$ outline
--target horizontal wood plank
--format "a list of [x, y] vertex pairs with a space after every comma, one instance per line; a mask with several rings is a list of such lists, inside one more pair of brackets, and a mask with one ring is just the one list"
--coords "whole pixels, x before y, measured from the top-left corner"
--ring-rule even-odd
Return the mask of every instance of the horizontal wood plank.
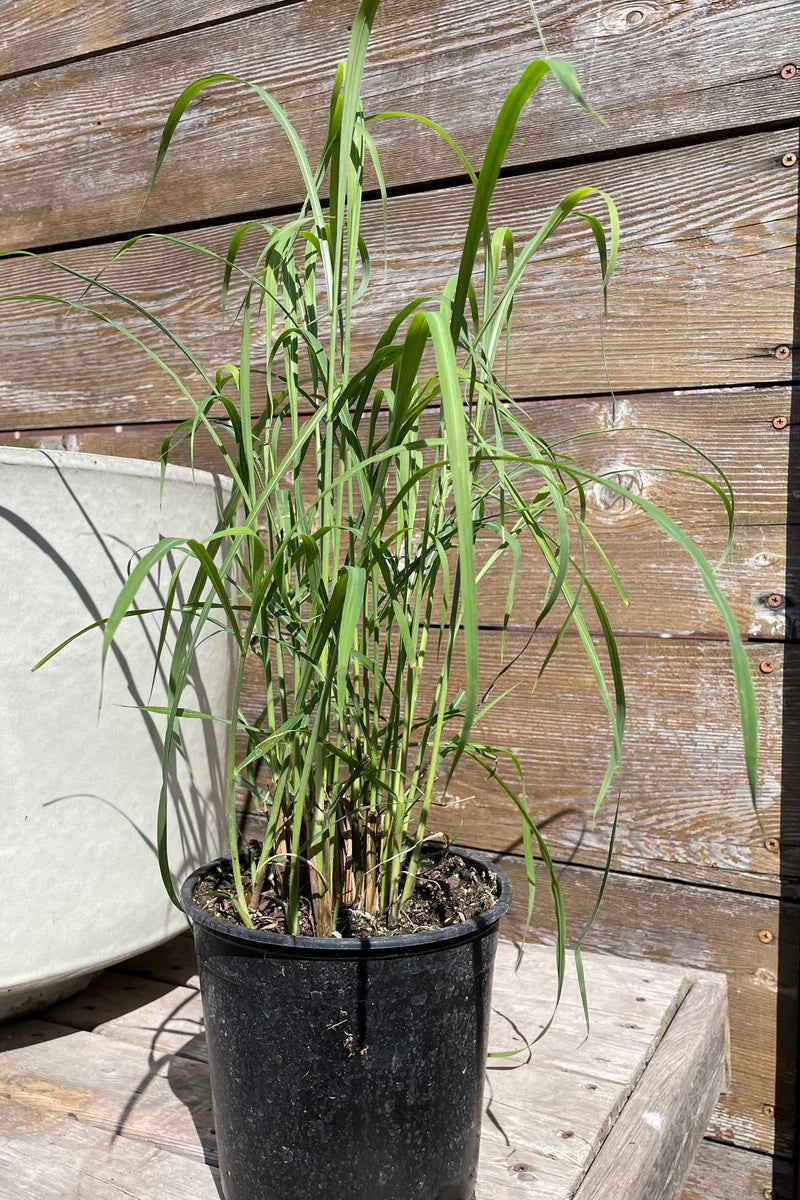
[[105, 1131], [107, 1139], [126, 1138], [196, 1160], [216, 1162], [214, 1127], [207, 1066], [187, 1056], [151, 1053], [148, 1047], [71, 1029], [46, 1020], [30, 1019], [0, 1027], [0, 1086], [6, 1099], [24, 1109], [68, 1116]]
[[[795, 515], [785, 485], [790, 453], [791, 425], [777, 430], [772, 424], [773, 417], [790, 417], [792, 394], [789, 385], [764, 388], [685, 389], [666, 392], [618, 394], [615, 401], [605, 396], [588, 399], [521, 401], [523, 419], [534, 433], [585, 463], [589, 469], [623, 475], [653, 475], [640, 480], [648, 498], [666, 507], [685, 508], [680, 517], [685, 529], [723, 528], [727, 520], [721, 503], [709, 501], [709, 490], [689, 480], [673, 481], [658, 469], [700, 467], [702, 461], [672, 438], [683, 437], [716, 462], [728, 475], [736, 496], [736, 526], [784, 525]], [[171, 422], [113, 423], [106, 425], [79, 425], [50, 428], [13, 427], [0, 432], [0, 444], [158, 460], [164, 439], [176, 428]], [[194, 464], [203, 470], [221, 471], [225, 462], [201, 428], [194, 442]], [[608, 495], [597, 498], [610, 529], [616, 520], [619, 508]], [[188, 443], [173, 447], [169, 460], [188, 466], [191, 460]], [[637, 491], [638, 477], [625, 481]], [[701, 469], [714, 476], [708, 462]]]
[[110, 4], [105, 0], [7, 0], [3, 12], [3, 37], [0, 43], [0, 76], [32, 70], [65, 60], [82, 57], [143, 39], [151, 39], [204, 23], [271, 6], [268, 0], [181, 0], [129, 0], [123, 5]]
[[[600, 914], [586, 941], [589, 949], [631, 958], [680, 964], [723, 973], [727, 976], [731, 1042], [731, 1080], [716, 1108], [709, 1130], [710, 1137], [742, 1147], [791, 1156], [797, 1032], [797, 982], [799, 906], [765, 898], [613, 873], [609, 878]], [[558, 871], [572, 938], [576, 937], [595, 904], [601, 873], [576, 866], [561, 866]], [[515, 887], [515, 901], [506, 930], [520, 933], [524, 925], [527, 893], [523, 864], [516, 856], [499, 859]], [[545, 872], [540, 870], [533, 928], [537, 937], [552, 940], [554, 927]], [[773, 933], [774, 941], [765, 945], [757, 936], [762, 929]], [[780, 1006], [778, 992], [778, 963], [779, 947], [781, 968]], [[779, 1112], [768, 1111], [780, 1096]], [[735, 1194], [721, 1196], [719, 1200], [733, 1200]]]
[[[628, 707], [624, 746], [622, 792], [615, 860], [618, 868], [650, 875], [653, 859], [680, 869], [699, 866], [705, 880], [716, 870], [796, 878], [800, 872], [800, 817], [782, 803], [782, 783], [797, 768], [783, 735], [783, 712], [792, 712], [794, 680], [784, 675], [779, 647], [769, 649], [776, 670], [764, 675], [758, 666], [766, 657], [762, 646], [748, 649], [759, 708], [760, 759], [759, 802], [767, 838], [780, 838], [779, 852], [767, 848], [749, 799], [728, 646], [718, 642], [687, 642], [633, 638], [621, 640], [620, 650]], [[613, 798], [593, 821], [592, 810], [611, 750], [607, 719], [582, 647], [574, 637], [562, 645], [531, 698], [537, 656], [524, 657], [502, 677], [504, 686], [518, 689], [489, 712], [476, 734], [491, 746], [507, 746], [518, 755], [526, 780], [528, 804], [559, 858], [599, 865], [605, 862], [613, 818]], [[458, 768], [445, 805], [431, 818], [447, 831], [475, 846], [519, 849], [520, 823], [515, 807], [476, 765]], [[484, 633], [482, 651], [486, 665], [499, 647]], [[522, 648], [521, 638], [507, 641], [510, 655]]]
[[[722, 554], [727, 534], [727, 518], [722, 503], [707, 487], [673, 472], [710, 470], [708, 464], [672, 439], [634, 430], [637, 426], [662, 429], [693, 442], [725, 471], [735, 491], [737, 531], [732, 552], [717, 575], [744, 637], [780, 639], [793, 628], [797, 613], [797, 580], [786, 572], [786, 520], [791, 519], [786, 488], [790, 432], [773, 428], [772, 417], [790, 412], [789, 388], [771, 389], [632, 395], [586, 401], [526, 403], [523, 410], [531, 429], [551, 444], [595, 430], [598, 434], [567, 446], [589, 470], [610, 476], [665, 509], [714, 561]], [[627, 607], [607, 580], [603, 566], [589, 553], [589, 564], [616, 631], [628, 633], [723, 634], [725, 627], [686, 553], [664, 535], [657, 533], [642, 512], [598, 483], [587, 488], [588, 522], [618, 571], [631, 601]], [[0, 443], [51, 450], [66, 449], [157, 460], [171, 425], [149, 425], [0, 433]], [[541, 604], [547, 579], [538, 554], [522, 554], [512, 625], [524, 625]], [[511, 566], [497, 563], [479, 589], [480, 620], [487, 627], [502, 624]], [[195, 441], [196, 466], [218, 471], [223, 459], [202, 432]], [[175, 451], [173, 462], [190, 462], [188, 442]], [[479, 563], [493, 547], [479, 544]], [[587, 614], [590, 625], [597, 624], [592, 611]], [[315, 487], [309, 470], [308, 488]]]
[[128, 1137], [110, 1137], [107, 1130], [81, 1121], [73, 1114], [47, 1112], [46, 1106], [33, 1109], [2, 1098], [0, 1103], [3, 1137], [0, 1147], [0, 1200], [154, 1200], [220, 1200], [218, 1171], [216, 1167]]
[[[767, 675], [757, 669], [765, 654], [762, 647], [749, 648], [760, 715], [760, 808], [767, 836], [780, 838], [778, 853], [767, 848], [750, 804], [728, 649], [722, 642], [626, 638], [619, 641], [628, 702], [621, 805], [615, 849], [615, 867], [640, 874], [672, 875], [720, 886], [746, 886], [737, 873], [748, 872], [747, 887], [775, 892], [800, 873], [800, 832], [797, 814], [781, 809], [781, 779], [792, 767], [782, 733], [782, 708], [795, 702], [785, 695], [780, 648], [770, 648], [775, 670]], [[494, 706], [478, 726], [474, 736], [490, 746], [505, 746], [517, 755], [524, 773], [529, 809], [557, 859], [599, 866], [605, 864], [614, 813], [613, 796], [593, 821], [591, 814], [613, 744], [607, 718], [583, 649], [575, 637], [567, 637], [531, 697], [537, 665], [549, 643], [539, 641], [503, 676], [503, 686], [517, 689]], [[432, 807], [428, 831], [442, 831], [469, 846], [521, 852], [521, 820], [513, 802], [477, 765], [459, 765], [444, 802]], [[254, 714], [264, 705], [254, 663], [247, 676], [245, 708]], [[483, 667], [499, 662], [500, 634], [485, 630], [482, 642]], [[507, 638], [508, 659], [523, 648], [521, 634]], [[450, 676], [453, 689], [464, 683], [460, 660]], [[512, 786], [519, 782], [500, 760], [498, 769]], [[434, 686], [423, 679], [421, 696]]]
[[[616, 391], [789, 381], [793, 360], [775, 358], [775, 347], [792, 343], [796, 178], [780, 164], [787, 135], [770, 133], [577, 168], [564, 168], [507, 180], [497, 188], [492, 219], [515, 226], [520, 237], [530, 235], [567, 190], [587, 182], [612, 188], [622, 211], [624, 244], [611, 294], [611, 317], [604, 335], [610, 376]], [[6, 429], [178, 419], [193, 410], [172, 379], [137, 346], [92, 316], [43, 301], [6, 300], [0, 309], [0, 425]], [[524, 279], [515, 302], [508, 385], [517, 398], [607, 393], [601, 342], [597, 252], [580, 228], [569, 222], [558, 231]], [[388, 278], [376, 269], [354, 325], [354, 357], [360, 360], [406, 300], [439, 292], [456, 269], [471, 198], [469, 186], [393, 199], [389, 213]], [[138, 244], [106, 272], [105, 282], [150, 307], [211, 371], [238, 353], [238, 334], [219, 308], [220, 264], [191, 250], [157, 240]], [[43, 263], [25, 259], [0, 264], [0, 299], [42, 289], [77, 300], [84, 286]], [[177, 350], [134, 313], [96, 293], [91, 303], [143, 336], [203, 399], [205, 394]], [[95, 273], [120, 247], [110, 244], [66, 252], [61, 259], [72, 269]], [[191, 239], [219, 254], [225, 254], [232, 226], [199, 229]], [[365, 206], [364, 233], [379, 258], [382, 236], [379, 203]], [[256, 242], [243, 252], [242, 265], [252, 262]]]
[[[270, 87], [315, 153], [320, 149], [335, 63], [345, 57], [354, 5], [344, 0], [315, 0], [314, 5], [293, 4], [202, 30], [4, 82], [0, 87], [4, 142], [4, 246], [64, 243], [154, 224], [202, 219], [290, 202], [298, 197], [299, 175], [287, 166], [285, 146], [254, 97], [230, 87], [202, 99], [185, 123], [145, 217], [139, 212], [159, 133], [173, 100], [187, 83], [212, 71], [229, 70]], [[573, 59], [591, 99], [608, 123], [595, 122], [550, 81], [521, 122], [509, 158], [516, 165], [787, 119], [796, 113], [798, 82], [780, 76], [782, 65], [800, 58], [790, 0], [730, 0], [723, 20], [701, 0], [674, 7], [661, 3], [605, 5], [601, 13], [587, 0], [570, 7], [568, 19], [559, 0], [541, 0], [540, 11], [551, 54]], [[423, 0], [395, 0], [378, 10], [363, 93], [367, 112], [401, 109], [426, 113], [449, 131], [478, 165], [502, 96], [541, 49], [524, 0], [498, 0], [489, 10], [478, 0], [427, 5]], [[238, 7], [230, 0], [193, 0], [187, 11], [172, 0], [124, 6], [125, 18], [95, 0], [77, 21], [65, 19], [78, 5], [38, 0], [31, 49], [20, 45], [21, 16], [14, 15], [6, 62], [40, 61], [49, 43], [66, 57], [83, 35], [90, 48], [141, 26], [159, 32], [178, 19], [192, 21], [206, 8], [212, 16]], [[462, 171], [457, 159], [436, 135], [407, 121], [376, 128], [390, 185], [451, 176]], [[104, 12], [96, 33], [82, 32], [100, 8]], [[653, 194], [651, 212], [659, 212], [660, 200]], [[16, 0], [20, 15], [31, 7]]]
[[700, 1145], [690, 1172], [682, 1200], [782, 1200], [791, 1200], [792, 1169], [789, 1163], [764, 1154], [755, 1153], [711, 1141], [705, 1141]]

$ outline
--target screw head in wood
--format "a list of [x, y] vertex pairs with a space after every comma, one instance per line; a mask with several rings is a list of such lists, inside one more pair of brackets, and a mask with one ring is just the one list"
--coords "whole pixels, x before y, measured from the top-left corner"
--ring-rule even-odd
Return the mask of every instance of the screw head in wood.
[[763, 1190], [763, 1194], [764, 1200], [777, 1200], [777, 1193], [775, 1193], [774, 1189], [768, 1187]]
[[765, 674], [773, 673], [775, 669], [775, 662], [771, 659], [765, 659], [760, 662], [759, 667], [760, 671]]
[[775, 1108], [773, 1104], [769, 1103], [762, 1104], [762, 1111], [765, 1116], [770, 1117], [774, 1116]]
[[774, 934], [768, 930], [762, 930], [758, 932], [758, 937], [761, 942], [766, 945], [771, 944], [774, 940]]
[[778, 837], [768, 837], [764, 844], [767, 850], [773, 853], [778, 853], [780, 848], [780, 842]]
[[793, 152], [788, 152], [783, 155], [781, 161], [783, 166], [789, 168], [795, 166], [797, 162], [797, 154]]
[[784, 80], [789, 80], [793, 78], [797, 75], [797, 66], [791, 62], [782, 67], [780, 74]]
[[780, 608], [784, 601], [784, 597], [780, 594], [776, 593], [772, 593], [767, 598], [767, 604], [770, 608], [775, 609]]
[[774, 356], [781, 361], [785, 361], [791, 357], [791, 348], [787, 345], [783, 344], [776, 347], [774, 351]]
[[787, 417], [783, 415], [773, 417], [772, 422], [772, 426], [777, 430], [782, 430], [786, 428], [789, 422]]

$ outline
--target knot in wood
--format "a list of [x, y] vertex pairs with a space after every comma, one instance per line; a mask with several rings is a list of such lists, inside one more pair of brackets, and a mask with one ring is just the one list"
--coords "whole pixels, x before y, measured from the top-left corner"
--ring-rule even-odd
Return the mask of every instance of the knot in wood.
[[[588, 492], [597, 510], [611, 518], [622, 517], [636, 507], [634, 500], [619, 493], [614, 487], [596, 481]], [[609, 472], [606, 478], [629, 491], [635, 496], [643, 495], [644, 488], [641, 476], [636, 470], [623, 470], [616, 472]]]
[[624, 3], [611, 4], [603, 15], [602, 22], [606, 31], [612, 35], [628, 33], [641, 28], [646, 25], [650, 25], [664, 12], [664, 5], [650, 0], [640, 0], [636, 4]]

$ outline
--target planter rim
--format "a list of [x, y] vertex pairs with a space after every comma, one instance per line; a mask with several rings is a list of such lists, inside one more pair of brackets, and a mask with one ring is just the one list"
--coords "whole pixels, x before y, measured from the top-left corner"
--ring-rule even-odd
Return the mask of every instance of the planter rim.
[[442, 947], [469, 941], [481, 936], [498, 923], [510, 906], [512, 895], [511, 883], [504, 871], [483, 855], [467, 848], [451, 845], [447, 850], [463, 858], [465, 862], [491, 871], [497, 878], [499, 889], [497, 899], [490, 909], [467, 921], [442, 928], [412, 934], [388, 935], [371, 938], [330, 938], [311, 936], [293, 936], [248, 928], [221, 920], [197, 906], [193, 899], [193, 889], [202, 876], [215, 867], [231, 863], [230, 855], [220, 857], [194, 871], [183, 883], [180, 893], [181, 905], [189, 920], [245, 948], [292, 953], [300, 957], [322, 957], [342, 960], [375, 956], [397, 956], [436, 950]]
[[[131, 476], [140, 476], [159, 479], [161, 470], [160, 462], [93, 453], [89, 451], [79, 451], [17, 446], [2, 444], [0, 448], [0, 464], [46, 468], [54, 466], [71, 470], [82, 470]], [[219, 485], [229, 491], [233, 483], [227, 476], [178, 464], [168, 463], [166, 469], [166, 477], [178, 482], [188, 482], [205, 486]]]

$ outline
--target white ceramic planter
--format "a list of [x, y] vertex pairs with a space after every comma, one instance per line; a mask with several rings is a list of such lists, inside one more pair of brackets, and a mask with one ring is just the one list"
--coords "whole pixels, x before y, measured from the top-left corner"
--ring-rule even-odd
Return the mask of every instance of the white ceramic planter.
[[[100, 968], [162, 942], [185, 926], [185, 918], [169, 901], [161, 881], [154, 848], [164, 717], [138, 712], [136, 704], [164, 704], [163, 680], [150, 690], [160, 614], [126, 619], [108, 657], [102, 709], [98, 717], [101, 633], [93, 629], [33, 674], [31, 666], [68, 635], [108, 614], [132, 557], [165, 535], [200, 536], [212, 532], [226, 485], [206, 473], [170, 466], [161, 506], [158, 464], [85, 454], [0, 447], [0, 878], [4, 900], [0, 920], [0, 1019], [40, 1007], [81, 988]], [[174, 770], [170, 800], [171, 867], [177, 879], [218, 853], [223, 843], [223, 806], [227, 725], [186, 719], [181, 725], [191, 771], [180, 760]], [[230, 638], [221, 633], [203, 643], [184, 705], [209, 713], [226, 714], [231, 684]], [[165, 564], [159, 580], [145, 585], [137, 598], [137, 608], [155, 607], [171, 573]]]

